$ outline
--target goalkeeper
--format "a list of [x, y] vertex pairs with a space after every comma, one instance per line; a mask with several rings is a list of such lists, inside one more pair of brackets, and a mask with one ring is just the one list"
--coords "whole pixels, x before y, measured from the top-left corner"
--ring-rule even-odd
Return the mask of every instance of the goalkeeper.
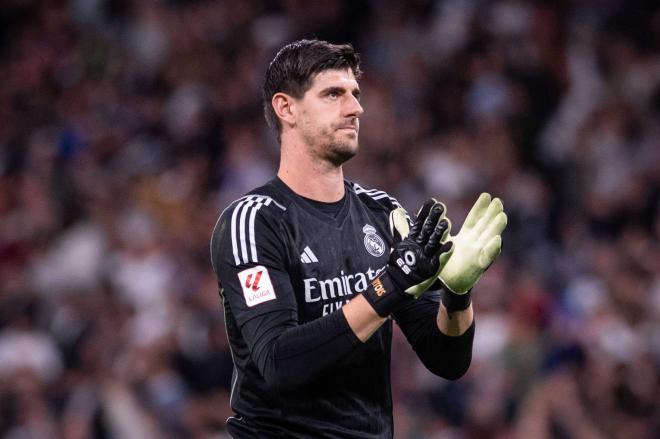
[[234, 367], [230, 400], [235, 415], [227, 419], [227, 429], [233, 438], [392, 438], [393, 426], [390, 374], [392, 326], [395, 320], [427, 369], [442, 377], [455, 380], [464, 374], [470, 363], [475, 326], [469, 292], [500, 251], [506, 219], [500, 200], [482, 193], [458, 233], [453, 236], [445, 205], [433, 199], [426, 202], [412, 220], [390, 195], [344, 180], [342, 165], [358, 152], [359, 119], [363, 112], [358, 81], [360, 75], [359, 58], [350, 45], [335, 45], [316, 40], [302, 40], [283, 47], [267, 69], [263, 92], [266, 119], [276, 131], [280, 147], [280, 166], [276, 178], [230, 204], [221, 214], [211, 238], [212, 265], [218, 280]]

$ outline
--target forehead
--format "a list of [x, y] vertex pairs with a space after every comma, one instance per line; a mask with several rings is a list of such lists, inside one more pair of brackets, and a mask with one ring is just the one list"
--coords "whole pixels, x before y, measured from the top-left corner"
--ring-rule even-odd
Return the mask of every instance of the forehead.
[[353, 89], [358, 88], [358, 83], [351, 69], [347, 68], [348, 69], [330, 69], [321, 71], [314, 76], [312, 82], [310, 89], [322, 89], [328, 87], [341, 87], [349, 89]]

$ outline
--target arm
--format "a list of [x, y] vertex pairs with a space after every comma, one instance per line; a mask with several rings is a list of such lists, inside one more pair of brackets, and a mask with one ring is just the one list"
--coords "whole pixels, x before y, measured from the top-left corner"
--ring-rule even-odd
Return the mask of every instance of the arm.
[[470, 365], [474, 330], [472, 311], [469, 301], [469, 294], [458, 296], [454, 294], [447, 296], [448, 300], [441, 300], [439, 292], [425, 293], [431, 283], [435, 282], [442, 267], [441, 258], [451, 247], [451, 243], [443, 243], [451, 225], [444, 217], [444, 206], [430, 199], [422, 208], [409, 230], [403, 216], [403, 209], [395, 209], [392, 213], [390, 219], [394, 241], [389, 263], [385, 272], [371, 283], [370, 287], [363, 294], [379, 316], [386, 316], [393, 312], [397, 322], [422, 361], [430, 371], [449, 379], [456, 379], [463, 375]]
[[[290, 310], [275, 311], [253, 318], [242, 325], [241, 332], [249, 348], [254, 361], [265, 380], [270, 386], [283, 390], [292, 390], [310, 383], [322, 375], [330, 368], [348, 355], [363, 342], [367, 340], [387, 320], [378, 316], [362, 296], [357, 296], [338, 311], [304, 324], [299, 324], [296, 311]], [[286, 282], [273, 284], [280, 295], [288, 289]]]
[[449, 314], [441, 301], [440, 291], [429, 291], [419, 299], [404, 306], [394, 312], [394, 318], [422, 362], [432, 373], [447, 379], [459, 379], [467, 370], [471, 362], [473, 341], [475, 328], [472, 309], [471, 305], [463, 311], [455, 311]]
[[445, 306], [441, 305], [439, 308], [436, 319], [437, 327], [442, 333], [453, 337], [462, 335], [466, 331], [473, 325], [474, 317], [473, 306], [471, 304], [464, 310], [449, 312]]
[[501, 201], [497, 198], [492, 200], [489, 194], [482, 194], [468, 215], [459, 233], [450, 239], [455, 243], [451, 253], [445, 253], [440, 256], [441, 268], [438, 285], [443, 287], [442, 297], [438, 292], [429, 292], [414, 304], [407, 305], [395, 313], [395, 318], [409, 341], [427, 368], [438, 375], [448, 378], [457, 378], [464, 374], [470, 364], [474, 330], [474, 319], [470, 296], [472, 288], [499, 253], [501, 248], [501, 234], [507, 224]]
[[311, 383], [348, 355], [360, 344], [360, 340], [355, 336], [342, 312], [338, 311], [304, 324], [299, 324], [293, 313], [285, 311], [276, 311], [250, 320], [241, 327], [241, 332], [248, 345], [254, 362], [269, 386], [281, 390], [293, 390]]
[[358, 295], [345, 305], [341, 309], [352, 331], [361, 342], [366, 342], [382, 325], [387, 319], [379, 316], [373, 308], [368, 302], [364, 296]]
[[249, 346], [256, 364], [268, 384], [283, 390], [290, 390], [309, 384], [322, 375], [327, 370], [347, 356], [358, 346], [369, 338], [386, 320], [376, 314], [363, 297], [357, 296], [338, 311], [304, 324], [299, 324], [291, 312], [274, 312], [249, 321], [240, 329]]

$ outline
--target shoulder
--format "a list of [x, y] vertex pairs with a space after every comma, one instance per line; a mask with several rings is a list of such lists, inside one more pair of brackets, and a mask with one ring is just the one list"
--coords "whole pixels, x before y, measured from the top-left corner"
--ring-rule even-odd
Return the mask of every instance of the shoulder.
[[374, 209], [380, 209], [389, 212], [397, 208], [402, 208], [398, 200], [386, 192], [378, 189], [370, 188], [366, 188], [354, 182], [347, 181], [347, 186], [351, 192], [355, 194], [360, 201], [365, 204]]
[[269, 237], [276, 236], [280, 220], [287, 210], [287, 201], [266, 185], [256, 189], [233, 201], [222, 211], [214, 227], [210, 243], [212, 259], [216, 259], [223, 252], [223, 248], [232, 255], [237, 266], [243, 263], [257, 262], [257, 250], [258, 244], [267, 242]]
[[287, 210], [286, 206], [276, 199], [266, 194], [256, 192], [245, 195], [229, 204], [220, 215], [220, 219], [235, 218], [239, 216], [252, 216], [258, 213], [262, 216], [269, 217], [277, 217]]
[[242, 218], [253, 219], [258, 216], [264, 218], [270, 218], [275, 219], [287, 211], [289, 201], [284, 197], [269, 183], [253, 190], [239, 198], [233, 201], [226, 206], [219, 216], [215, 229], [217, 229], [219, 224], [231, 222], [233, 223], [240, 222]]

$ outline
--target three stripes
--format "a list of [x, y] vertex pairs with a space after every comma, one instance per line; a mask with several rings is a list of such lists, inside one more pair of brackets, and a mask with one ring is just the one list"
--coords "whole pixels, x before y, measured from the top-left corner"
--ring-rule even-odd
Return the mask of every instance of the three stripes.
[[318, 262], [318, 260], [314, 253], [312, 251], [308, 246], [306, 246], [301, 254], [301, 260], [303, 263], [307, 263]]
[[258, 262], [258, 258], [255, 239], [255, 220], [257, 212], [263, 205], [268, 206], [273, 203], [283, 210], [287, 209], [268, 196], [254, 195], [248, 195], [238, 200], [231, 217], [231, 229], [232, 249], [236, 265]]

